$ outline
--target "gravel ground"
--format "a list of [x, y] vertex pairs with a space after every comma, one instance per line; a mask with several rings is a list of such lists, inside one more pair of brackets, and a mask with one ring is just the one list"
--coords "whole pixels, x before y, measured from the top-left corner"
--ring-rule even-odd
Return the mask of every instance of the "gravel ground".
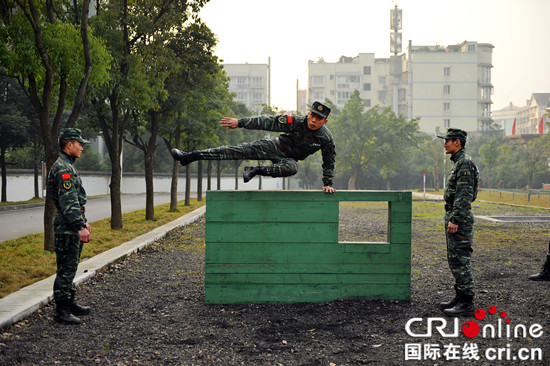
[[[204, 222], [176, 229], [147, 249], [114, 265], [81, 286], [79, 296], [81, 303], [93, 306], [93, 313], [84, 317], [81, 326], [65, 326], [53, 322], [53, 306], [47, 306], [24, 321], [0, 331], [0, 365], [211, 365], [425, 365], [448, 364], [503, 365], [550, 365], [549, 282], [529, 282], [528, 276], [539, 271], [543, 262], [550, 231], [545, 223], [499, 224], [480, 222], [476, 225], [473, 265], [477, 293], [476, 306], [488, 312], [493, 305], [498, 311], [483, 320], [459, 318], [459, 335], [452, 335], [454, 324], [450, 317], [443, 331], [453, 336], [443, 337], [434, 327], [432, 336], [413, 337], [406, 332], [406, 324], [412, 318], [422, 318], [409, 328], [416, 333], [427, 333], [429, 318], [436, 322], [443, 316], [438, 307], [439, 302], [450, 298], [453, 281], [447, 265], [442, 224], [442, 203], [414, 202], [413, 211], [412, 301], [343, 301], [281, 305], [204, 305]], [[376, 237], [385, 235], [387, 208], [376, 204], [369, 207], [342, 207], [341, 241], [366, 236]], [[474, 211], [479, 215], [541, 215], [550, 213], [481, 203]], [[497, 332], [495, 336], [468, 338], [462, 332], [462, 324], [474, 320], [481, 327], [493, 324]], [[542, 352], [542, 360], [519, 361], [518, 355], [529, 357], [538, 349]], [[528, 334], [514, 336], [513, 330], [524, 324]], [[420, 362], [413, 351], [420, 346]], [[468, 356], [479, 356], [478, 360], [468, 360]], [[507, 326], [513, 334], [506, 335]], [[498, 335], [498, 323], [502, 331]]]

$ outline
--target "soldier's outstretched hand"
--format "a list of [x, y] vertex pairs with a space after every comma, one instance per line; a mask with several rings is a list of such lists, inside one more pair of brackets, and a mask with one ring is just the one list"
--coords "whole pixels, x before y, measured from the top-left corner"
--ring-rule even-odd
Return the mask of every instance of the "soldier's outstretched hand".
[[234, 118], [225, 117], [220, 120], [220, 124], [221, 126], [226, 128], [227, 129], [234, 129], [238, 127], [238, 119]]
[[329, 186], [323, 186], [322, 189], [324, 192], [329, 193], [331, 194], [335, 192], [335, 189]]

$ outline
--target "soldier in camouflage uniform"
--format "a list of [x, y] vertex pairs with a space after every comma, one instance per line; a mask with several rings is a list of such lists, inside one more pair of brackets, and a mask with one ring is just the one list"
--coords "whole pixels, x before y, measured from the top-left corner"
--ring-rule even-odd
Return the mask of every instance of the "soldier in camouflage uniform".
[[87, 222], [84, 212], [84, 206], [88, 200], [80, 177], [73, 164], [83, 151], [82, 144], [89, 143], [82, 138], [80, 129], [73, 128], [63, 128], [60, 133], [59, 141], [60, 153], [58, 158], [49, 171], [47, 183], [47, 194], [52, 197], [57, 209], [54, 220], [55, 249], [57, 264], [57, 273], [53, 288], [56, 307], [56, 315], [54, 319], [60, 323], [71, 324], [79, 324], [83, 321], [74, 315], [85, 315], [90, 312], [90, 308], [75, 303], [75, 287], [73, 283], [84, 243], [89, 242], [90, 238], [90, 226]]
[[284, 132], [280, 136], [274, 139], [265, 139], [233, 146], [225, 146], [190, 152], [184, 152], [172, 148], [172, 156], [184, 166], [197, 160], [271, 160], [274, 165], [268, 166], [245, 167], [243, 174], [244, 183], [258, 175], [276, 177], [284, 177], [296, 174], [298, 169], [298, 161], [306, 158], [321, 149], [323, 161], [323, 191], [330, 193], [336, 191], [332, 187], [333, 181], [335, 157], [335, 146], [331, 132], [325, 125], [331, 110], [326, 106], [318, 102], [314, 102], [307, 117], [286, 116], [242, 118], [238, 120], [234, 118], [223, 118], [220, 122], [221, 126], [230, 129], [239, 128]]
[[474, 293], [473, 289], [474, 283], [470, 262], [471, 257], [474, 231], [474, 216], [471, 209], [471, 203], [476, 199], [479, 176], [478, 170], [475, 164], [465, 151], [467, 132], [459, 129], [449, 128], [447, 134], [439, 137], [445, 139], [444, 146], [447, 154], [451, 154], [451, 160], [454, 164], [449, 177], [444, 194], [445, 206], [445, 225], [448, 262], [452, 273], [455, 279], [455, 287], [456, 296], [450, 301], [440, 303], [441, 307], [447, 316], [473, 315], [475, 310], [473, 303]]
[[539, 281], [550, 281], [550, 242], [549, 240], [548, 246], [548, 250], [545, 263], [544, 264], [542, 270], [538, 273], [530, 276], [530, 280]]

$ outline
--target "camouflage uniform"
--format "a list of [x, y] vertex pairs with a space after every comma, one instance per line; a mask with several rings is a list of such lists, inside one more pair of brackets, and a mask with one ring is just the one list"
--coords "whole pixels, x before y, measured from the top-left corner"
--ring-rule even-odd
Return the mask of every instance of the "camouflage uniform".
[[262, 167], [261, 175], [276, 177], [284, 177], [296, 174], [298, 169], [298, 161], [306, 158], [321, 149], [323, 161], [323, 186], [332, 186], [333, 181], [335, 158], [335, 145], [330, 130], [324, 125], [317, 130], [310, 130], [307, 124], [307, 117], [300, 117], [280, 115], [275, 117], [256, 117], [239, 119], [238, 127], [247, 129], [283, 132], [277, 139], [265, 139], [233, 146], [225, 146], [193, 152], [198, 160], [271, 160], [274, 165]]
[[84, 206], [88, 200], [80, 177], [74, 166], [75, 158], [61, 151], [59, 157], [49, 171], [47, 183], [47, 194], [52, 197], [57, 209], [54, 220], [55, 248], [57, 263], [57, 274], [54, 284], [54, 299], [57, 304], [74, 300], [75, 289], [73, 283], [83, 246], [77, 231], [86, 228], [87, 221], [84, 212]]
[[[474, 216], [471, 209], [471, 204], [475, 199], [477, 195], [477, 185], [479, 178], [478, 168], [466, 153], [463, 148], [450, 157], [454, 164], [449, 177], [444, 194], [445, 206], [445, 226], [448, 262], [456, 283], [455, 287], [457, 294], [472, 296], [474, 295], [473, 287], [475, 287], [470, 264], [470, 260], [473, 250], [472, 246], [474, 231]], [[449, 221], [459, 226], [456, 233], [450, 234], [447, 230]]]

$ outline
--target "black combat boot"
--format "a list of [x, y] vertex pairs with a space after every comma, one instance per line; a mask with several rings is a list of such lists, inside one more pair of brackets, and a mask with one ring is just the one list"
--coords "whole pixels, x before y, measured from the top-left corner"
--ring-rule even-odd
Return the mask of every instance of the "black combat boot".
[[444, 315], [454, 317], [461, 316], [473, 316], [475, 312], [475, 308], [473, 304], [473, 295], [460, 295], [458, 298], [458, 303], [453, 307], [449, 309], [444, 309]]
[[455, 306], [459, 302], [459, 298], [458, 294], [456, 290], [456, 284], [455, 286], [455, 296], [452, 300], [443, 302], [440, 303], [440, 307], [442, 310], [449, 309]]
[[245, 183], [246, 183], [251, 180], [254, 176], [259, 175], [257, 174], [264, 175], [261, 173], [266, 173], [262, 171], [264, 167], [260, 166], [256, 166], [254, 167], [245, 167], [243, 173], [243, 179]]
[[68, 301], [64, 301], [56, 304], [56, 315], [54, 316], [54, 320], [59, 323], [66, 324], [77, 325], [82, 323], [81, 319], [80, 319], [72, 314], [70, 308]]
[[72, 314], [77, 316], [82, 315], [86, 315], [90, 313], [91, 309], [90, 307], [77, 304], [75, 300], [76, 290], [72, 289], [74, 290], [70, 290], [71, 296], [71, 300], [69, 300], [69, 308]]
[[546, 262], [544, 263], [542, 271], [540, 273], [530, 276], [530, 280], [537, 281], [550, 281], [550, 255], [547, 255]]
[[196, 156], [195, 152], [182, 152], [181, 150], [173, 148], [172, 150], [171, 148], [171, 154], [174, 159], [180, 161], [181, 165], [184, 166], [188, 165], [188, 164], [197, 160], [199, 159]]
[[449, 301], [443, 302], [440, 303], [440, 308], [443, 310], [453, 308], [454, 306], [458, 304], [459, 300], [458, 296], [455, 296], [454, 298]]

